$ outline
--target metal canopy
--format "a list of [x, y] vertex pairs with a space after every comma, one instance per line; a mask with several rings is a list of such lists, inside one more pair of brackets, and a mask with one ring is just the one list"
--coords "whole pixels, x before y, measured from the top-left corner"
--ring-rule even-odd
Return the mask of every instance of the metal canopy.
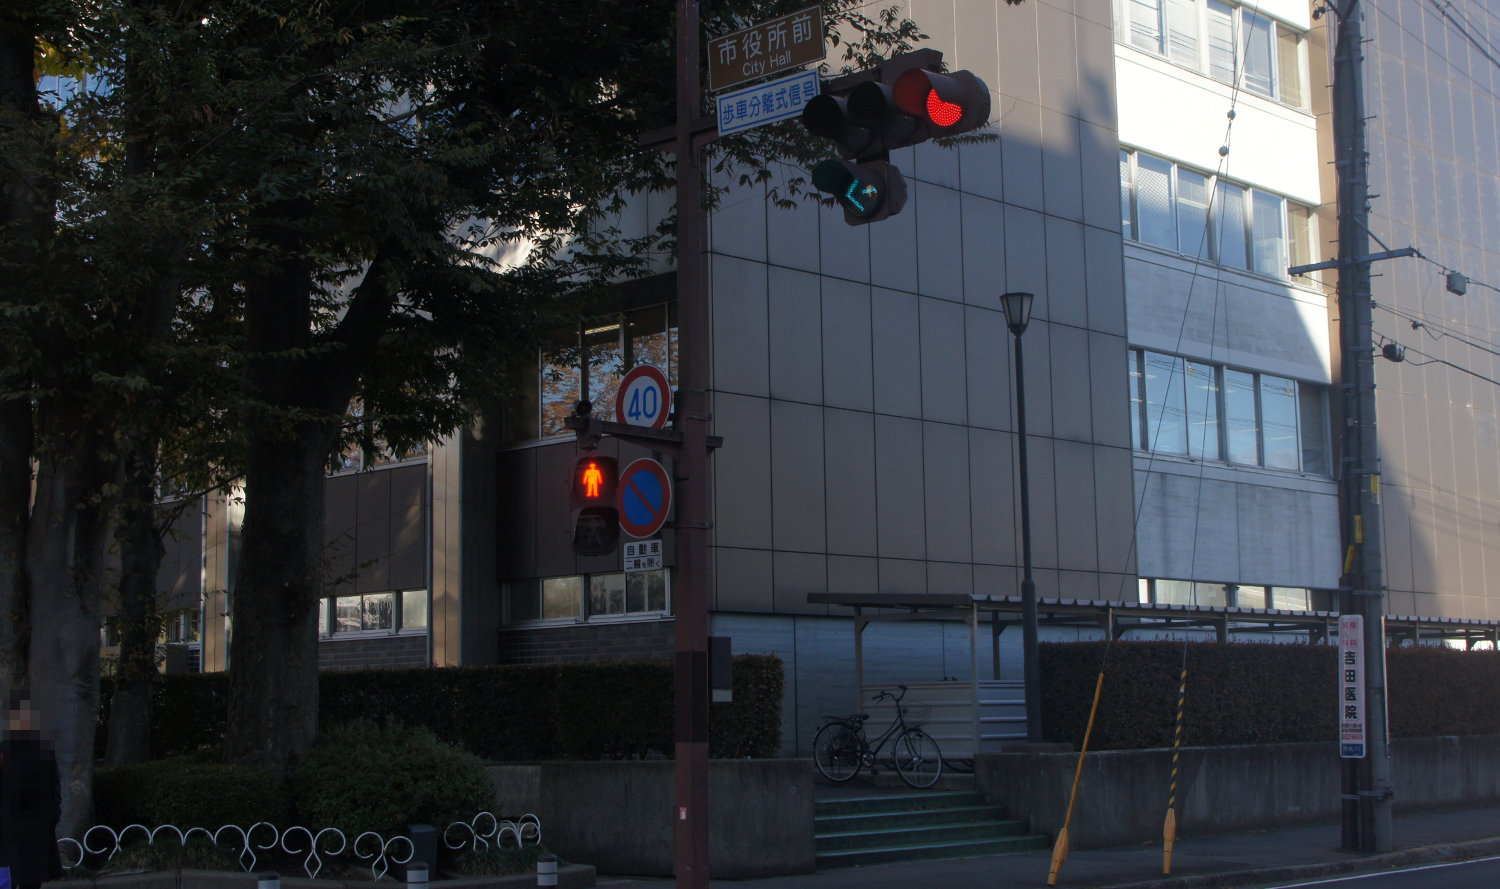
[[[1221, 642], [1230, 633], [1308, 633], [1315, 642], [1336, 635], [1337, 612], [1218, 606], [1143, 603], [1061, 598], [1038, 598], [1039, 622], [1051, 626], [1091, 626], [1108, 631], [1113, 638], [1122, 638], [1132, 630], [1213, 629]], [[990, 612], [992, 632], [996, 637], [1008, 626], [1020, 624], [1021, 597], [951, 593], [809, 593], [806, 600], [811, 604], [851, 607], [864, 622], [881, 619], [911, 619], [914, 615], [962, 617], [975, 624], [980, 613]], [[1387, 640], [1426, 640], [1461, 641], [1468, 647], [1487, 640], [1500, 649], [1500, 620], [1408, 615], [1387, 615], [1386, 626]], [[882, 609], [889, 613], [864, 615], [864, 609]]]

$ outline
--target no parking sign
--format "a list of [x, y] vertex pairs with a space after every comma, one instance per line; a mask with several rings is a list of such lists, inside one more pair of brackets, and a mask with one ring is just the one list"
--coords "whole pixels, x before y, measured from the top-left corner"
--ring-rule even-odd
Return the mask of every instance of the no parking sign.
[[654, 459], [640, 458], [629, 464], [620, 476], [617, 491], [617, 499], [620, 528], [629, 535], [638, 538], [650, 537], [663, 526], [671, 505], [672, 491], [670, 478], [663, 466]]

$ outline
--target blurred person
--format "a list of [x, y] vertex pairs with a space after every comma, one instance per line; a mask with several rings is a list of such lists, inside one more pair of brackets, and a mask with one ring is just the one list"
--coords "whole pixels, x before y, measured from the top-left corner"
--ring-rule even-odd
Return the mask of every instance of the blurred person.
[[43, 735], [40, 715], [26, 689], [14, 689], [9, 696], [5, 736], [0, 742], [0, 867], [9, 867], [11, 884], [16, 889], [33, 889], [44, 882], [61, 876], [62, 871], [55, 833], [60, 816], [60, 786], [55, 755], [51, 743]]

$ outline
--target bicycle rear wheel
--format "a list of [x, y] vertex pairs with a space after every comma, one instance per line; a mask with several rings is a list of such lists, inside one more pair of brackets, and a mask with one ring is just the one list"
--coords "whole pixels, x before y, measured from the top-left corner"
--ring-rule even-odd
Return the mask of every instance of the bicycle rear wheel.
[[933, 786], [940, 778], [943, 766], [941, 755], [935, 741], [923, 730], [913, 729], [903, 733], [895, 739], [893, 757], [896, 769], [903, 781], [914, 788], [923, 789]]
[[862, 745], [856, 732], [848, 725], [841, 723], [829, 723], [819, 729], [814, 739], [814, 758], [817, 769], [827, 780], [836, 783], [843, 783], [853, 778], [862, 766]]

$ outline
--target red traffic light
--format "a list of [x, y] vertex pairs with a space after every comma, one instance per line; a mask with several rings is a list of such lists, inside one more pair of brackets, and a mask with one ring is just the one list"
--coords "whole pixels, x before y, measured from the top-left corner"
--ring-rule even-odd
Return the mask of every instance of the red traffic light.
[[892, 88], [892, 101], [904, 112], [927, 121], [934, 129], [933, 136], [957, 135], [987, 124], [991, 106], [990, 92], [984, 82], [967, 70], [944, 75], [921, 69], [910, 69], [899, 75]]

